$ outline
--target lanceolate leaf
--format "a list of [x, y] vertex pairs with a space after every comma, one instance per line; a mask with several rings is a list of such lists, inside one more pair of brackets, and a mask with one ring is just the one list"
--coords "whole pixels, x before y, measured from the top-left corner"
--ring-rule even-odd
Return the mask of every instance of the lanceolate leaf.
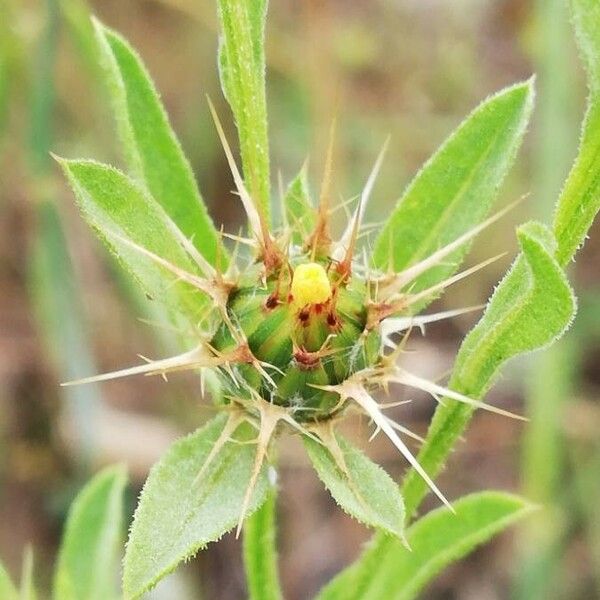
[[250, 600], [279, 600], [283, 599], [278, 573], [276, 543], [276, 490], [273, 486], [267, 496], [267, 500], [252, 516], [247, 519], [244, 525], [244, 560], [249, 596]]
[[309, 195], [306, 168], [307, 167], [303, 167], [299, 174], [292, 180], [288, 187], [284, 196], [283, 201], [286, 220], [293, 231], [292, 239], [295, 244], [302, 245], [308, 238], [314, 228], [316, 211], [312, 206]]
[[83, 488], [71, 507], [60, 551], [55, 577], [54, 598], [58, 600], [110, 600], [118, 597], [116, 584], [123, 522], [123, 494], [126, 483], [126, 473], [122, 466], [108, 468], [97, 475]]
[[201, 197], [191, 168], [171, 127], [155, 87], [140, 58], [123, 38], [98, 22], [94, 23], [119, 129], [130, 167], [135, 175], [147, 188], [150, 193], [188, 238], [193, 238], [193, 243], [209, 262], [215, 263], [218, 236]]
[[[599, 23], [600, 17], [597, 4], [589, 0], [573, 0], [572, 5], [576, 30], [590, 77], [591, 98], [579, 155], [560, 199], [554, 227], [558, 242], [543, 240], [552, 237], [535, 224], [521, 228], [519, 237], [523, 252], [494, 294], [482, 319], [465, 340], [458, 355], [450, 386], [475, 398], [483, 395], [490, 385], [493, 377], [505, 360], [521, 352], [548, 344], [563, 333], [574, 312], [574, 300], [560, 267], [570, 260], [586, 233], [596, 210], [593, 206], [594, 196], [579, 193], [588, 185], [600, 180], [600, 163], [587, 162], [594, 147], [600, 147], [600, 127], [592, 116], [597, 112], [597, 93], [600, 88], [600, 55], [594, 33], [594, 23]], [[466, 406], [460, 407], [451, 402], [438, 407], [425, 444], [418, 458], [427, 471], [432, 475], [438, 472], [471, 417], [472, 411]], [[409, 515], [414, 512], [426, 492], [414, 472], [410, 471], [403, 488]], [[581, 222], [577, 220], [577, 214], [588, 214]], [[579, 231], [575, 237], [570, 237], [569, 231]]]
[[[459, 237], [483, 220], [497, 195], [498, 189], [513, 162], [527, 126], [533, 105], [533, 80], [508, 88], [487, 99], [470, 115], [429, 160], [408, 187], [375, 243], [374, 264], [384, 270], [391, 268], [397, 272], [417, 262]], [[468, 248], [466, 244], [449, 257], [444, 264], [429, 270], [418, 278], [414, 290], [423, 289], [448, 277], [457, 268]]]
[[[373, 462], [341, 436], [332, 434], [330, 439], [322, 444], [305, 436], [303, 440], [313, 466], [335, 500], [347, 513], [369, 526], [377, 528], [402, 540], [404, 539], [404, 504], [397, 485], [381, 467]], [[336, 445], [332, 452], [329, 448], [332, 444]]]
[[222, 34], [219, 58], [219, 64], [222, 87], [233, 112], [238, 130], [245, 181], [252, 197], [262, 208], [264, 214], [268, 217], [270, 210], [269, 155], [265, 81], [264, 30], [267, 7], [267, 0], [219, 0], [218, 3]]
[[115, 234], [130, 240], [178, 267], [194, 273], [194, 268], [167, 222], [164, 211], [148, 194], [145, 190], [117, 169], [88, 160], [70, 160], [58, 159], [69, 180], [85, 218], [124, 265], [138, 280], [151, 298], [164, 304], [173, 316], [181, 313], [187, 316], [190, 322], [196, 324], [204, 304], [204, 295], [183, 282], [174, 282], [175, 276], [136, 249], [124, 244]]
[[600, 4], [595, 0], [571, 0], [572, 14], [580, 50], [588, 75], [589, 94], [587, 111], [583, 124], [579, 153], [564, 187], [558, 202], [554, 223], [554, 229], [558, 244], [557, 258], [560, 264], [565, 265], [572, 259], [579, 246], [583, 243], [594, 218], [600, 207], [600, 35]]
[[[221, 413], [202, 428], [175, 443], [152, 469], [141, 494], [128, 541], [124, 565], [124, 592], [126, 598], [137, 598], [173, 570], [180, 562], [189, 558], [211, 541], [215, 541], [237, 524], [240, 518], [247, 486], [250, 480], [256, 453], [256, 444], [246, 443], [255, 437], [256, 433], [248, 424], [240, 425], [234, 434], [235, 438], [220, 439], [227, 422], [227, 415]], [[266, 467], [262, 467], [249, 507], [250, 514], [266, 500], [267, 486]], [[211, 453], [214, 447], [218, 451]]]
[[2, 564], [0, 564], [0, 598], [7, 600], [18, 600], [18, 594], [16, 589], [8, 573]]
[[534, 509], [518, 497], [507, 494], [494, 492], [483, 492], [464, 497], [453, 504], [457, 514], [452, 513], [445, 508], [434, 510], [412, 525], [407, 531], [408, 550], [397, 543], [381, 544], [367, 550], [361, 562], [333, 580], [318, 596], [318, 600], [410, 600], [418, 597], [419, 592], [441, 571], [450, 564], [465, 556], [476, 546], [483, 543], [512, 524], [530, 513]]
[[[448, 388], [476, 399], [480, 398], [490, 386], [494, 376], [508, 359], [518, 354], [549, 344], [564, 331], [571, 321], [575, 308], [575, 301], [563, 271], [554, 258], [555, 245], [551, 233], [539, 223], [528, 223], [518, 230], [522, 253], [495, 292], [482, 319], [462, 343]], [[425, 442], [416, 458], [428, 474], [433, 477], [439, 472], [473, 413], [473, 407], [447, 398], [437, 408]], [[340, 581], [350, 581], [353, 572], [359, 572], [365, 580], [362, 585], [369, 585], [380, 577], [384, 564], [371, 558], [387, 553], [399, 553], [402, 549], [400, 543], [378, 533], [368, 551], [340, 575]], [[406, 477], [402, 488], [408, 519], [413, 515], [428, 489], [422, 478], [411, 468]]]
[[[449, 387], [472, 398], [480, 398], [490, 387], [494, 377], [502, 365], [513, 356], [545, 346], [561, 335], [569, 325], [575, 312], [575, 299], [565, 275], [553, 256], [556, 246], [551, 233], [539, 223], [531, 222], [517, 229], [522, 252], [505, 278], [496, 289], [481, 320], [465, 339], [458, 354]], [[435, 475], [442, 466], [448, 453], [461, 434], [473, 411], [473, 407], [448, 400], [438, 407], [418, 459], [420, 463], [430, 475]], [[403, 486], [409, 515], [415, 510], [426, 490], [421, 485], [419, 476], [410, 471]]]

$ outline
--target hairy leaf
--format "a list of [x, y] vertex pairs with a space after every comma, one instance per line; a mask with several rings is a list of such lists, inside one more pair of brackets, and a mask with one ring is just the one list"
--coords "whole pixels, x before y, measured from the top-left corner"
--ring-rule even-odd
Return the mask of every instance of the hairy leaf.
[[[553, 256], [556, 246], [551, 233], [542, 224], [531, 222], [518, 228], [518, 237], [522, 252], [494, 293], [481, 320], [464, 340], [458, 354], [449, 387], [472, 398], [480, 398], [489, 388], [500, 367], [511, 357], [548, 345], [563, 333], [569, 325], [575, 312], [575, 299], [565, 275]], [[461, 434], [473, 411], [472, 406], [446, 400], [436, 411], [425, 442], [418, 457], [420, 463], [430, 475], [435, 475], [442, 466], [448, 453]], [[410, 471], [404, 483], [405, 498], [409, 515], [416, 508], [425, 491], [417, 474]]]
[[[238, 523], [247, 486], [250, 480], [256, 453], [256, 445], [248, 442], [256, 435], [248, 424], [240, 425], [234, 434], [236, 439], [219, 440], [227, 421], [227, 415], [220, 414], [200, 429], [175, 443], [152, 469], [142, 492], [131, 529], [124, 562], [124, 592], [126, 598], [136, 598], [151, 588], [181, 562], [191, 557], [208, 543], [216, 540]], [[249, 514], [259, 507], [266, 498], [267, 490], [266, 468], [262, 467], [249, 507]], [[209, 462], [205, 464], [214, 446], [218, 449]]]
[[[397, 485], [384, 470], [338, 434], [322, 444], [304, 435], [303, 441], [313, 466], [335, 500], [347, 513], [366, 525], [377, 528], [402, 540], [404, 539], [404, 504]], [[328, 448], [334, 444], [333, 451]]]
[[[482, 319], [462, 343], [448, 388], [477, 399], [485, 393], [502, 364], [515, 355], [549, 344], [566, 329], [572, 318], [575, 308], [575, 301], [565, 275], [553, 256], [556, 247], [551, 234], [544, 226], [533, 222], [519, 228], [518, 235], [523, 253], [517, 259], [508, 274], [496, 290]], [[425, 442], [416, 458], [428, 474], [433, 477], [438, 473], [473, 413], [474, 407], [446, 398], [437, 408]], [[379, 562], [372, 563], [370, 557], [385, 552], [400, 551], [401, 545], [397, 542], [378, 533], [368, 551], [341, 574], [340, 578], [351, 577], [352, 572], [359, 571], [369, 580], [375, 581], [380, 577]], [[408, 517], [412, 516], [429, 488], [420, 476], [412, 468], [405, 478], [402, 489]]]
[[116, 586], [117, 566], [119, 562], [123, 520], [123, 494], [127, 479], [125, 469], [120, 466], [106, 468], [95, 476], [81, 491], [70, 508], [55, 574], [54, 593], [55, 600], [105, 600], [118, 597]]
[[283, 598], [278, 573], [276, 543], [276, 488], [271, 488], [263, 505], [250, 517], [246, 521], [244, 525], [244, 560], [249, 596], [250, 600], [279, 600]]
[[233, 112], [238, 130], [244, 175], [250, 194], [261, 207], [267, 218], [270, 211], [269, 152], [265, 80], [264, 31], [267, 7], [267, 0], [219, 0], [218, 5], [222, 34], [219, 56], [219, 66], [223, 90]]
[[203, 294], [182, 282], [175, 282], [175, 276], [136, 249], [124, 244], [115, 234], [130, 240], [178, 267], [192, 273], [196, 271], [167, 223], [164, 211], [148, 194], [145, 190], [117, 169], [90, 160], [70, 160], [58, 159], [74, 191], [77, 200], [85, 218], [112, 251], [139, 282], [150, 297], [162, 303], [170, 312], [173, 318], [181, 313], [187, 316], [190, 323], [196, 323], [205, 304]]
[[299, 173], [290, 183], [284, 195], [283, 201], [286, 220], [293, 230], [292, 239], [295, 244], [302, 245], [309, 236], [315, 225], [315, 211], [311, 204], [308, 189], [306, 166], [304, 166]]
[[116, 118], [130, 168], [186, 236], [191, 239], [198, 249], [210, 263], [215, 264], [218, 235], [210, 218], [200, 194], [191, 168], [173, 131], [154, 85], [140, 58], [127, 42], [115, 32], [95, 21], [96, 32], [112, 99]]
[[8, 573], [2, 564], [0, 562], [0, 598], [7, 600], [18, 600], [19, 596], [17, 591]]
[[[374, 264], [385, 271], [390, 267], [397, 272], [423, 259], [468, 231], [484, 219], [489, 210], [521, 144], [533, 106], [533, 81], [528, 81], [505, 89], [484, 101], [457, 129], [423, 167], [408, 187], [375, 243]], [[416, 280], [415, 291], [426, 288], [448, 277], [458, 266], [469, 247], [466, 243], [442, 264], [427, 271]]]
[[457, 514], [452, 513], [445, 508], [440, 508], [431, 512], [418, 521], [407, 530], [408, 550], [391, 538], [383, 538], [385, 542], [368, 548], [359, 563], [346, 571], [324, 588], [317, 600], [408, 600], [418, 597], [419, 592], [440, 572], [450, 564], [465, 556], [476, 547], [530, 513], [534, 509], [517, 496], [496, 492], [483, 492], [466, 496], [453, 504]]
[[594, 218], [600, 208], [600, 37], [597, 33], [600, 29], [600, 4], [595, 0], [571, 0], [573, 20], [581, 55], [588, 74], [589, 93], [587, 111], [583, 122], [579, 152], [559, 199], [554, 220], [554, 231], [558, 243], [557, 260], [564, 266], [573, 258], [577, 250], [583, 243]]

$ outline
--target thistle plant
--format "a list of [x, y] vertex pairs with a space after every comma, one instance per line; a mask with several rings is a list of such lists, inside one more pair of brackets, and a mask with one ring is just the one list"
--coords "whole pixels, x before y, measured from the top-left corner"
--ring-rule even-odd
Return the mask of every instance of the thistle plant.
[[[404, 368], [403, 353], [409, 335], [427, 324], [478, 309], [472, 307], [432, 313], [426, 307], [453, 283], [473, 275], [498, 257], [459, 271], [473, 238], [501, 218], [512, 205], [488, 217], [497, 192], [517, 153], [528, 124], [534, 102], [534, 79], [504, 89], [480, 104], [421, 169], [379, 232], [362, 224], [386, 151], [384, 143], [340, 237], [333, 234], [332, 217], [337, 208], [332, 199], [334, 125], [317, 200], [310, 197], [305, 167], [281, 195], [279, 210], [272, 207], [266, 109], [264, 39], [266, 1], [218, 0], [222, 33], [218, 58], [222, 86], [237, 125], [241, 162], [240, 169], [212, 102], [208, 102], [248, 227], [233, 235], [214, 227], [150, 78], [137, 54], [121, 36], [95, 21], [94, 27], [130, 175], [93, 161], [59, 159], [86, 219], [177, 329], [183, 348], [180, 354], [71, 382], [76, 384], [137, 375], [169, 376], [188, 370], [199, 373], [198, 397], [208, 388], [219, 413], [202, 428], [176, 443], [150, 472], [131, 528], [124, 566], [125, 597], [138, 597], [185, 559], [232, 528], [244, 531], [249, 591], [253, 598], [280, 598], [273, 543], [276, 447], [291, 435], [300, 436], [317, 474], [344, 511], [380, 532], [363, 557], [322, 592], [321, 598], [411, 598], [440, 569], [532, 509], [515, 496], [488, 492], [450, 503], [433, 480], [477, 407], [519, 420], [523, 418], [481, 400], [502, 364], [511, 357], [551, 343], [567, 329], [575, 312], [575, 299], [563, 270], [584, 238], [600, 202], [599, 166], [594, 150], [600, 143], [596, 94], [600, 86], [599, 43], [594, 38], [594, 26], [600, 27], [600, 12], [591, 0], [573, 1], [574, 18], [593, 85], [580, 155], [560, 198], [553, 227], [530, 221], [516, 230], [521, 252], [494, 294], [480, 322], [464, 341], [448, 385], [440, 385]], [[357, 412], [368, 416], [375, 434], [382, 432], [411, 466], [402, 487], [337, 431], [340, 421]], [[397, 401], [383, 398], [392, 383], [422, 390], [441, 403], [424, 441], [385, 413]], [[405, 529], [428, 488], [446, 505]], [[406, 442], [410, 437], [423, 444], [416, 458]]]

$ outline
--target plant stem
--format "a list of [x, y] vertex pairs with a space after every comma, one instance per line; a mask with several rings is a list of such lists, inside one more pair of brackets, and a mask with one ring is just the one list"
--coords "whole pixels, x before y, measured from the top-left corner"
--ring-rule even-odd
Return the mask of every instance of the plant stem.
[[244, 525], [244, 544], [243, 553], [249, 597], [252, 600], [279, 600], [283, 598], [278, 575], [276, 543], [276, 490], [274, 485], [268, 494], [266, 502], [251, 516], [247, 519]]

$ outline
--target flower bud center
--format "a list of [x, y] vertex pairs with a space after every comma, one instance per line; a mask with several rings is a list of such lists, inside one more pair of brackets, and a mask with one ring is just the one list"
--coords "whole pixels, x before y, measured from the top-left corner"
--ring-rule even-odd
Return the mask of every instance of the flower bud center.
[[330, 299], [332, 294], [331, 287], [326, 271], [319, 263], [306, 263], [297, 266], [294, 272], [291, 288], [291, 292], [296, 305], [302, 307], [311, 304], [320, 304], [324, 303]]

